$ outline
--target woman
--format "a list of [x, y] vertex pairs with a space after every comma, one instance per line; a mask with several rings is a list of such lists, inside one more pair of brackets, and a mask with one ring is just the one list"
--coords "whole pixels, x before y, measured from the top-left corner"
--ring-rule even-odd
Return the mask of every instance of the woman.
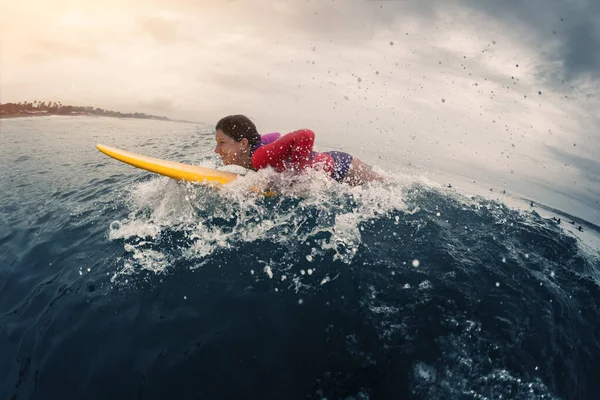
[[301, 171], [307, 168], [312, 168], [324, 171], [337, 181], [355, 185], [359, 185], [367, 182], [383, 180], [379, 175], [372, 171], [370, 167], [359, 160], [346, 153], [340, 152], [313, 152], [314, 133], [306, 129], [294, 131], [283, 136], [276, 134], [265, 135], [261, 138], [254, 124], [250, 119], [242, 115], [233, 115], [222, 118], [216, 125], [216, 143], [215, 152], [219, 154], [225, 165], [238, 165], [255, 171], [269, 166], [280, 172], [287, 170]]

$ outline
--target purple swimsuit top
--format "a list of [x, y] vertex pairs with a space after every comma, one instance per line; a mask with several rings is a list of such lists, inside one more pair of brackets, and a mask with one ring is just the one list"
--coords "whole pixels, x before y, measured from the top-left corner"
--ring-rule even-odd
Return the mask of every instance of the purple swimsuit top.
[[258, 145], [253, 146], [252, 151], [253, 152], [263, 145], [272, 143], [281, 137], [281, 134], [277, 132], [272, 132], [274, 133], [269, 133], [262, 135], [261, 136], [261, 141]]

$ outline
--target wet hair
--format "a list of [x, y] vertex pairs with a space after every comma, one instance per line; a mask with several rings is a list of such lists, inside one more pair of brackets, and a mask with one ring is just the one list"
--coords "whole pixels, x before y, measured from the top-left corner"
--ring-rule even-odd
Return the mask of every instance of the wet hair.
[[240, 141], [245, 138], [248, 140], [250, 146], [258, 145], [261, 141], [261, 137], [257, 131], [256, 127], [252, 121], [247, 117], [243, 115], [231, 115], [225, 117], [218, 121], [215, 129], [216, 131], [220, 130], [225, 134], [235, 140]]

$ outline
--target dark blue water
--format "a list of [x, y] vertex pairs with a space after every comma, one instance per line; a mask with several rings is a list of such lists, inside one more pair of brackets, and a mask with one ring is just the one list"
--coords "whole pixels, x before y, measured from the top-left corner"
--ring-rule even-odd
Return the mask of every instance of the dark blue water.
[[600, 288], [599, 227], [540, 205], [533, 207], [468, 195], [415, 176], [393, 176], [390, 184], [351, 189], [309, 175], [274, 199], [249, 194], [242, 186], [262, 177], [250, 177], [236, 187], [219, 192], [158, 177], [114, 161], [94, 149], [99, 142], [159, 157], [209, 165], [214, 162], [210, 129], [197, 125], [96, 118], [39, 118], [1, 122], [0, 185], [0, 399], [102, 398], [261, 399], [595, 399], [600, 397], [597, 380], [600, 369]]

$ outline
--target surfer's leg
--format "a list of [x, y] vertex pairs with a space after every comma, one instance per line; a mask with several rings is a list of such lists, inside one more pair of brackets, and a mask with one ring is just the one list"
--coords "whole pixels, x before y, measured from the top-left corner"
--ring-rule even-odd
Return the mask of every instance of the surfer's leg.
[[347, 172], [344, 177], [343, 182], [347, 183], [354, 186], [363, 184], [368, 182], [377, 181], [384, 181], [383, 177], [373, 171], [371, 166], [368, 165], [356, 158], [353, 158]]

